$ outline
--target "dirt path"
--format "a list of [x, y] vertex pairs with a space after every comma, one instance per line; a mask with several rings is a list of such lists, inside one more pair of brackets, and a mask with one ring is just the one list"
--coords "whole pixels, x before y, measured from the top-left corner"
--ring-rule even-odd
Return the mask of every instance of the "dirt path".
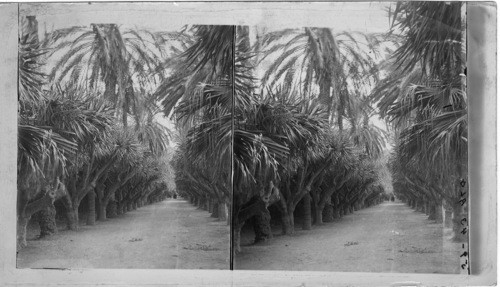
[[[451, 233], [447, 230], [443, 232], [442, 225], [434, 223], [426, 219], [426, 215], [412, 210], [402, 203], [385, 202], [380, 205], [358, 211], [335, 222], [325, 224], [308, 231], [300, 231], [300, 226], [296, 226], [296, 234], [289, 236], [276, 235], [274, 239], [262, 244], [250, 245], [254, 235], [250, 232], [242, 234], [242, 247], [242, 253], [237, 256], [234, 269], [333, 271], [380, 272], [436, 273], [459, 273], [459, 256], [460, 244], [450, 242]], [[273, 232], [279, 233], [279, 228]]]
[[146, 269], [150, 268], [179, 269], [229, 269], [229, 226], [224, 223], [210, 217], [208, 212], [197, 209], [184, 200], [176, 200], [172, 199], [140, 208], [104, 222], [99, 222], [94, 226], [84, 226], [78, 231], [63, 231], [47, 239], [29, 241], [27, 247], [19, 252], [17, 262], [19, 268], [136, 268]]

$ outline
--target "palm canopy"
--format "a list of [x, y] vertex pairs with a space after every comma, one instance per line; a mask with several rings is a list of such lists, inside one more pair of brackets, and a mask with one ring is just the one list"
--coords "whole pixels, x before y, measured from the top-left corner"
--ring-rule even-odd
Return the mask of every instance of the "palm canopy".
[[144, 80], [157, 68], [161, 54], [167, 54], [159, 36], [144, 30], [127, 29], [122, 32], [117, 24], [91, 24], [90, 27], [74, 27], [66, 29], [57, 30], [48, 35], [43, 44], [47, 48], [52, 50], [51, 56], [55, 61], [50, 75], [53, 80], [60, 80], [65, 79], [67, 75], [73, 75], [73, 78], [86, 81], [91, 88], [100, 81], [106, 82], [124, 80], [129, 79], [116, 79], [121, 73], [123, 77], [137, 76]]
[[19, 124], [18, 129], [18, 185], [23, 197], [31, 199], [38, 193], [40, 188], [57, 180], [57, 178], [63, 177], [66, 173], [69, 158], [76, 153], [77, 148], [76, 144], [62, 137], [47, 127], [39, 127], [31, 125], [25, 125]]
[[394, 55], [398, 63], [398, 67], [401, 67], [403, 72], [408, 72], [414, 69], [418, 62], [421, 66], [422, 72], [431, 75], [442, 75], [453, 74], [457, 72], [461, 73], [465, 60], [465, 47], [463, 41], [464, 22], [462, 18], [462, 12], [463, 2], [439, 2], [434, 3], [428, 2], [397, 2], [393, 15], [393, 29], [399, 29], [405, 36], [405, 41], [396, 51]]
[[173, 132], [163, 124], [160, 121], [162, 111], [160, 106], [153, 95], [148, 93], [143, 95], [137, 99], [138, 103], [138, 107], [134, 113], [135, 125], [134, 129], [140, 142], [149, 147], [149, 151], [154, 154], [160, 155], [167, 151], [170, 140], [173, 136]]
[[[183, 124], [188, 123], [192, 125], [195, 117], [200, 115], [200, 111], [216, 111], [220, 114], [232, 113], [233, 101], [236, 106], [250, 104], [253, 80], [252, 73], [253, 68], [250, 64], [249, 60], [253, 55], [250, 51], [248, 40], [248, 27], [218, 26], [194, 26], [190, 29], [195, 41], [189, 42], [184, 51], [180, 51], [163, 65], [170, 65], [170, 73], [158, 87], [154, 94], [162, 102], [164, 114], [168, 117], [175, 108], [177, 119], [183, 120]], [[235, 96], [233, 96], [233, 69], [235, 74], [234, 76]], [[237, 46], [233, 61], [233, 45]]]
[[68, 159], [71, 168], [70, 173], [74, 173], [78, 171], [87, 160], [92, 161], [95, 150], [99, 148], [108, 136], [109, 132], [114, 124], [113, 110], [107, 102], [97, 96], [93, 96], [84, 89], [74, 86], [70, 86], [65, 88], [55, 87], [45, 93], [45, 100], [40, 102], [36, 110], [32, 109], [30, 114], [20, 113], [22, 120], [36, 126], [47, 127], [54, 133], [59, 134], [77, 148]]
[[231, 196], [230, 190], [231, 162], [233, 142], [233, 103], [234, 99], [232, 79], [233, 63], [233, 50], [235, 30], [232, 26], [191, 26], [185, 33], [192, 35], [192, 39], [184, 41], [182, 49], [176, 51], [172, 58], [166, 60], [162, 65], [169, 68], [165, 72], [165, 77], [151, 97], [156, 101], [161, 101], [164, 115], [175, 117], [176, 125], [180, 135], [178, 150], [174, 159], [176, 171], [176, 185], [179, 190], [188, 195], [206, 199], [215, 199], [221, 207], [226, 204]]
[[41, 70], [43, 65], [42, 57], [47, 51], [43, 49], [38, 41], [38, 36], [34, 28], [34, 18], [23, 19], [23, 33], [20, 38], [19, 49], [19, 103], [20, 107], [18, 121], [18, 181], [20, 197], [29, 201], [35, 197], [43, 186], [54, 183], [58, 178], [65, 175], [68, 163], [68, 158], [72, 157], [77, 151], [77, 146], [74, 141], [67, 137], [64, 130], [54, 129], [53, 123], [46, 120], [47, 105], [49, 101], [47, 95], [42, 89], [46, 77]]
[[378, 127], [373, 124], [371, 124], [366, 120], [352, 133], [350, 135], [355, 145], [363, 148], [365, 153], [375, 158], [381, 155], [386, 145], [387, 132], [379, 127]]
[[121, 111], [123, 124], [127, 125], [127, 114], [136, 112], [139, 107], [137, 99], [141, 96], [138, 88], [154, 86], [159, 78], [151, 75], [157, 71], [163, 56], [171, 52], [166, 49], [169, 45], [164, 45], [166, 35], [141, 30], [127, 29], [123, 31], [115, 24], [91, 24], [90, 27], [73, 27], [66, 29], [57, 30], [48, 35], [44, 42], [44, 46], [52, 51], [49, 60], [53, 62], [50, 77], [54, 82], [75, 81], [89, 90], [96, 89], [102, 92], [104, 97], [113, 103], [115, 110]]
[[[462, 12], [463, 2], [402, 2], [396, 4], [393, 16], [393, 29], [401, 32], [403, 41], [386, 65], [389, 71], [386, 76], [373, 91], [371, 97], [378, 107], [382, 115], [393, 124], [396, 137], [395, 141], [396, 145], [391, 165], [395, 192], [401, 197], [413, 202], [441, 204], [443, 198], [453, 210], [455, 219], [461, 217], [460, 213], [465, 212], [459, 203], [460, 193], [460, 181], [467, 178], [467, 98], [464, 85], [465, 61], [464, 21]], [[462, 239], [460, 220], [454, 220], [453, 228], [457, 239]]]
[[[18, 217], [25, 219], [38, 212], [53, 209], [54, 200], [61, 200], [67, 210], [69, 229], [76, 228], [78, 220], [78, 208], [83, 197], [89, 198], [89, 208], [93, 206], [95, 191], [101, 205], [100, 218], [116, 189], [123, 186], [122, 181], [133, 180], [134, 186], [127, 186], [120, 190], [120, 201], [144, 202], [151, 199], [158, 200], [165, 194], [163, 190], [162, 166], [159, 160], [167, 148], [169, 131], [157, 122], [158, 107], [151, 99], [148, 89], [161, 75], [147, 77], [158, 68], [156, 64], [168, 52], [158, 45], [168, 34], [132, 30], [122, 33], [116, 24], [92, 24], [91, 29], [75, 27], [56, 31], [50, 34], [40, 43], [37, 36], [36, 22], [33, 17], [27, 17], [30, 30], [21, 32], [19, 50], [19, 76], [18, 177]], [[25, 246], [25, 226], [19, 226], [19, 247]], [[127, 127], [126, 117], [133, 112], [136, 124], [135, 129]], [[122, 125], [117, 121], [120, 110], [124, 120]], [[93, 211], [89, 211], [88, 224], [92, 224]], [[109, 189], [110, 177], [117, 180]], [[53, 71], [48, 75], [44, 74], [47, 69]]]
[[42, 100], [43, 94], [42, 87], [46, 81], [46, 76], [42, 71], [41, 67], [43, 66], [41, 59], [48, 51], [39, 47], [39, 44], [32, 44], [29, 39], [29, 34], [22, 38], [19, 44], [18, 67], [19, 65], [19, 85], [18, 98], [19, 102], [23, 107], [23, 109], [36, 104]]
[[408, 156], [425, 156], [433, 162], [444, 159], [462, 161], [467, 148], [467, 98], [463, 84], [463, 71], [465, 63], [463, 36], [462, 3], [428, 2], [403, 2], [396, 5], [393, 18], [393, 27], [400, 30], [405, 40], [396, 50], [389, 66], [392, 71], [373, 91], [372, 96], [382, 114], [401, 130], [400, 137], [402, 146], [407, 148], [404, 153]]
[[152, 96], [162, 101], [164, 115], [170, 115], [175, 108], [175, 114], [179, 130], [184, 130], [187, 142], [186, 152], [191, 159], [204, 158], [212, 159], [222, 170], [231, 156], [231, 132], [232, 122], [231, 118], [233, 97], [230, 79], [232, 67], [233, 26], [193, 26], [190, 30], [194, 37], [195, 41], [191, 41], [184, 51], [179, 51], [172, 61], [168, 61], [171, 66], [171, 75], [166, 77]]
[[[193, 26], [190, 30], [195, 40], [183, 51], [179, 52], [170, 63], [172, 75], [167, 77], [154, 94], [157, 98], [162, 100], [164, 115], [169, 115], [173, 110], [180, 128], [185, 130], [188, 144], [186, 151], [191, 159], [199, 157], [213, 159], [217, 166], [223, 168], [227, 165], [232, 153], [232, 137], [233, 115], [242, 111], [251, 104], [252, 83], [251, 68], [248, 61], [251, 57], [247, 38], [248, 28], [228, 26]], [[237, 46], [236, 54], [233, 61], [233, 46]], [[233, 70], [235, 74], [235, 83], [231, 82]]]
[[328, 107], [328, 113], [332, 113], [335, 107], [337, 111], [339, 125], [342, 129], [341, 119], [348, 111], [352, 110], [355, 103], [355, 98], [361, 93], [366, 93], [366, 87], [373, 83], [377, 75], [374, 71], [376, 67], [376, 63], [381, 55], [380, 46], [384, 40], [381, 35], [343, 32], [335, 34], [328, 28], [306, 28], [302, 29], [289, 29], [268, 33], [263, 36], [261, 42], [257, 43], [259, 48], [263, 50], [262, 62], [267, 59], [271, 62], [262, 77], [262, 86], [268, 85], [273, 86], [281, 82], [300, 87], [302, 96], [311, 97], [316, 93], [320, 102]]
[[[314, 168], [321, 171], [336, 155], [335, 149], [329, 146], [325, 140], [327, 125], [327, 118], [324, 109], [315, 101], [307, 100], [297, 96], [294, 91], [287, 88], [279, 87], [272, 91], [268, 90], [268, 94], [262, 95], [255, 99], [255, 103], [253, 107], [238, 115], [235, 125], [235, 146], [234, 150], [235, 172], [235, 177], [239, 184], [250, 185], [263, 185], [270, 181], [278, 182], [291, 180], [300, 168], [305, 169], [309, 172]], [[241, 192], [241, 186], [234, 192]]]
[[71, 84], [63, 88], [59, 86], [55, 86], [50, 90], [45, 93], [45, 100], [39, 103], [38, 113], [34, 116], [37, 120], [36, 124], [51, 126], [57, 132], [69, 139], [75, 142], [81, 147], [101, 140], [105, 133], [110, 127], [114, 119], [113, 114], [113, 110], [109, 104], [94, 93], [88, 91], [84, 88]]
[[186, 50], [183, 55], [186, 57], [188, 66], [194, 66], [195, 71], [200, 69], [207, 65], [211, 65], [211, 73], [219, 75], [229, 76], [233, 68], [233, 44], [235, 37], [235, 31], [234, 26], [194, 26], [194, 35], [197, 41]]

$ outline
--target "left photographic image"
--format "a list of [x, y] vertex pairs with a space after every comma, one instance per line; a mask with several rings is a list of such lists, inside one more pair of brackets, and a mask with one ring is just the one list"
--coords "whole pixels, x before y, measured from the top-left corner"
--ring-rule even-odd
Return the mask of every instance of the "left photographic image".
[[211, 26], [185, 22], [184, 18], [171, 12], [172, 3], [159, 5], [155, 13], [140, 13], [141, 4], [127, 3], [119, 6], [128, 11], [126, 18], [109, 17], [118, 7], [105, 4], [19, 4], [17, 208], [17, 268], [120, 268], [155, 269], [230, 269], [230, 220], [232, 196], [231, 174], [234, 100], [233, 90], [234, 26]]

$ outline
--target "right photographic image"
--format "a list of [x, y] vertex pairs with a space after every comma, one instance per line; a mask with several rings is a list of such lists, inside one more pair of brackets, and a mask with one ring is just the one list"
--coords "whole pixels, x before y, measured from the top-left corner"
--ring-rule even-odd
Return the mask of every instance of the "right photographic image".
[[232, 268], [236, 270], [265, 270], [469, 274], [468, 226], [468, 103], [466, 91], [466, 2], [337, 2], [318, 5], [329, 18], [323, 25], [306, 27], [274, 22], [235, 27], [234, 55], [233, 146]]

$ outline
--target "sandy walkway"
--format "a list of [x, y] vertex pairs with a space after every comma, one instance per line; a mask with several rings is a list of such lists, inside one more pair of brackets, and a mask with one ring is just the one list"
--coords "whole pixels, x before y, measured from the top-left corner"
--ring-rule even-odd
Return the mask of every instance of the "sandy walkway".
[[17, 262], [19, 268], [138, 268], [145, 269], [149, 268], [184, 269], [229, 269], [229, 226], [225, 223], [209, 217], [209, 212], [198, 210], [186, 201], [172, 199], [140, 208], [119, 217], [102, 222], [98, 222], [96, 226], [84, 226], [78, 231], [63, 231], [47, 239], [29, 241], [27, 247], [19, 252]]
[[[242, 253], [237, 256], [234, 269], [333, 271], [433, 273], [459, 273], [459, 244], [450, 242], [450, 234], [443, 231], [441, 225], [429, 222], [424, 214], [414, 211], [401, 203], [385, 202], [380, 205], [358, 211], [344, 217], [339, 221], [325, 224], [310, 231], [302, 231], [300, 226], [296, 226], [296, 234], [292, 236], [284, 236], [278, 235], [272, 240], [262, 244], [254, 245], [250, 244], [253, 238], [252, 232], [242, 233], [242, 246]], [[278, 226], [274, 234], [281, 232]]]

